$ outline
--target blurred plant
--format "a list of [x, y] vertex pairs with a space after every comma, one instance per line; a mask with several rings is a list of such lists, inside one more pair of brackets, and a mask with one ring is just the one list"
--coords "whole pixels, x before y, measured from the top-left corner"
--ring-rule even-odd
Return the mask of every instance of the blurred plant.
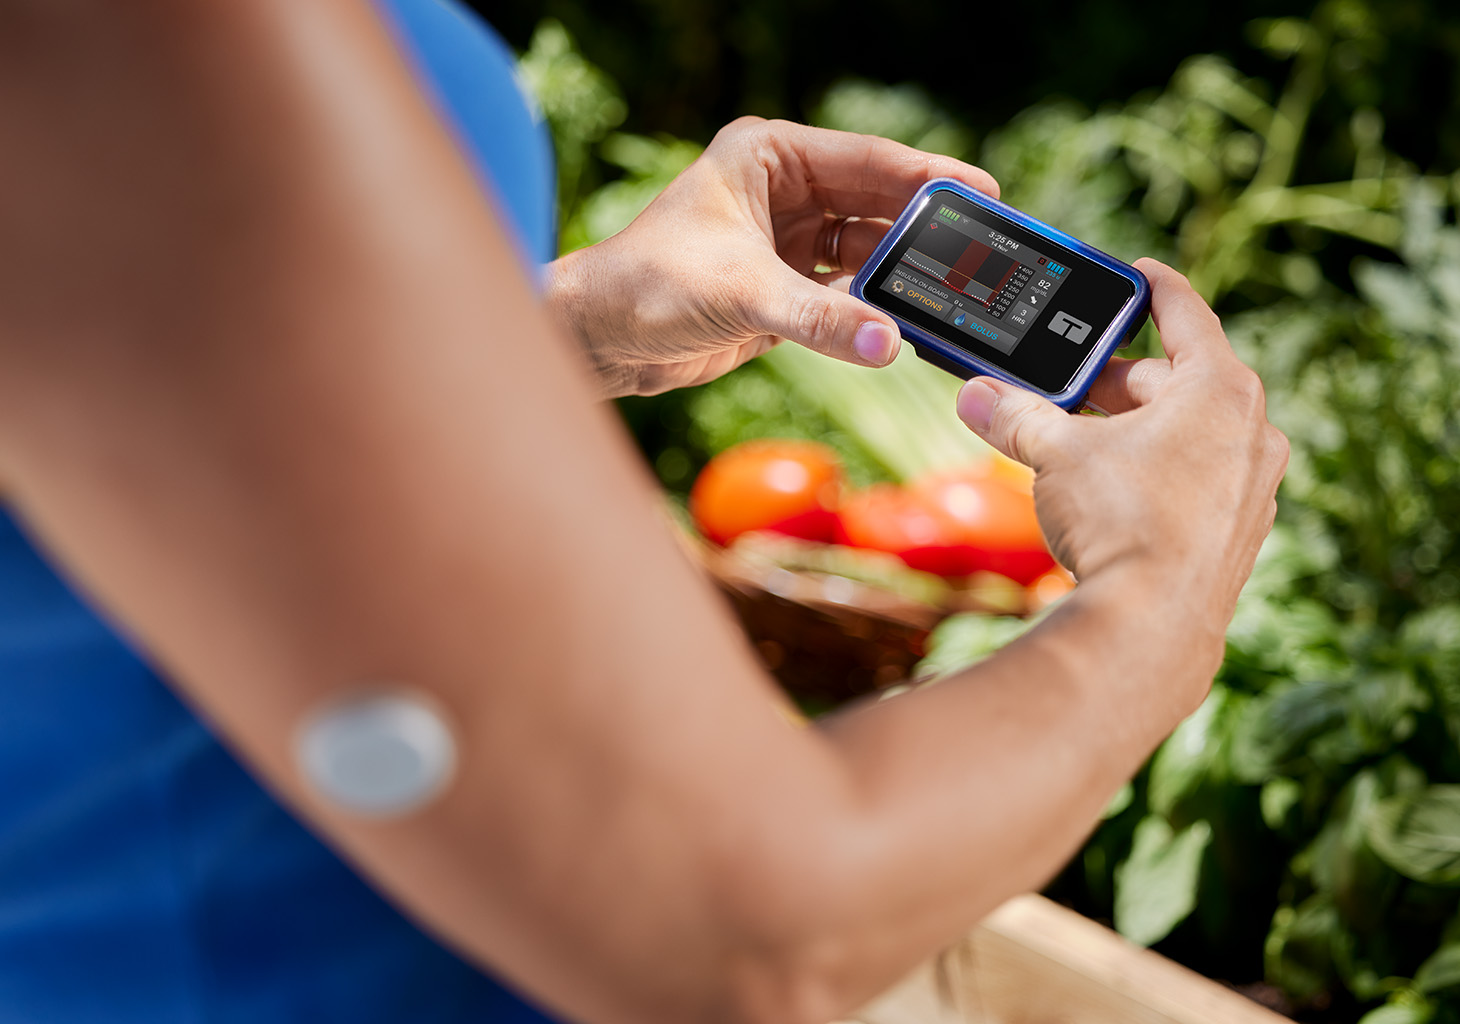
[[1153, 222], [1175, 226], [1181, 262], [1192, 269], [1193, 284], [1212, 302], [1249, 281], [1300, 294], [1310, 294], [1321, 282], [1312, 258], [1301, 250], [1277, 253], [1265, 244], [1272, 229], [1281, 225], [1297, 238], [1322, 243], [1313, 231], [1340, 233], [1389, 248], [1400, 240], [1400, 221], [1394, 213], [1414, 170], [1382, 149], [1383, 118], [1372, 108], [1355, 109], [1349, 125], [1354, 164], [1351, 180], [1318, 184], [1294, 184], [1314, 103], [1335, 76], [1363, 73], [1376, 56], [1374, 20], [1366, 6], [1341, 0], [1320, 5], [1311, 22], [1287, 18], [1255, 23], [1251, 30], [1257, 44], [1272, 57], [1293, 59], [1292, 71], [1276, 102], [1267, 101], [1263, 84], [1243, 78], [1219, 58], [1199, 57], [1184, 64], [1163, 96], [1120, 117], [1121, 139], [1148, 183], [1141, 208]]
[[881, 136], [921, 150], [943, 154], [967, 160], [973, 153], [973, 134], [937, 105], [924, 89], [912, 83], [891, 86], [850, 77], [834, 83], [818, 104], [812, 118], [813, 122], [824, 127]]
[[[1353, 173], [1349, 180], [1299, 184], [1305, 150], [1312, 148], [1305, 136], [1315, 104], [1328, 90], [1369, 74], [1383, 52], [1373, 13], [1365, 4], [1339, 0], [1319, 5], [1310, 21], [1290, 18], [1260, 21], [1249, 27], [1254, 41], [1269, 57], [1292, 60], [1291, 73], [1276, 99], [1268, 99], [1269, 83], [1240, 75], [1228, 61], [1210, 55], [1188, 59], [1160, 95], [1089, 116], [1067, 106], [1040, 106], [1021, 116], [984, 151], [985, 165], [1006, 183], [1011, 197], [1072, 230], [1100, 237], [1114, 225], [1122, 241], [1143, 242], [1153, 226], [1174, 234], [1174, 254], [1200, 292], [1215, 304], [1235, 290], [1265, 302], [1282, 293], [1311, 296], [1323, 280], [1313, 255], [1332, 233], [1391, 249], [1399, 243], [1403, 229], [1398, 211], [1416, 175], [1413, 167], [1383, 149], [1384, 117], [1370, 105], [1355, 108], [1345, 138], [1322, 142], [1351, 152]], [[1109, 213], [1138, 189], [1140, 224]]]

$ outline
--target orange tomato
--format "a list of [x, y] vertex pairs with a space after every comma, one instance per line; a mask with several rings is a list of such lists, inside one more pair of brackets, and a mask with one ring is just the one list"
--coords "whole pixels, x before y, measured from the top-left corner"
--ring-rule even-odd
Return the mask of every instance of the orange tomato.
[[807, 539], [829, 541], [833, 538], [843, 473], [833, 450], [813, 441], [762, 439], [738, 444], [711, 458], [697, 478], [689, 496], [689, 512], [702, 533], [717, 544], [727, 544], [740, 534], [755, 530], [771, 530]]
[[1065, 569], [1057, 565], [1033, 580], [1028, 586], [1028, 593], [1031, 609], [1036, 610], [1043, 609], [1074, 589], [1076, 582], [1073, 576]]
[[1032, 496], [1035, 472], [1029, 467], [996, 452], [980, 468], [976, 467], [970, 471], [976, 474], [982, 472], [990, 478], [1003, 482], [1016, 491]]

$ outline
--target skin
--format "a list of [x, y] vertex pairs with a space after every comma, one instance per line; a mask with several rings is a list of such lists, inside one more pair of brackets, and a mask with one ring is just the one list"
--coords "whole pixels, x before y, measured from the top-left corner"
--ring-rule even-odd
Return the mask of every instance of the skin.
[[[1017, 390], [974, 382], [960, 396], [960, 413], [999, 448], [1035, 466], [1040, 523], [1082, 585], [1035, 631], [958, 678], [798, 729], [704, 578], [684, 558], [659, 513], [656, 490], [599, 394], [702, 380], [789, 332], [840, 356], [872, 312], [835, 300], [835, 316], [807, 312], [836, 291], [790, 274], [681, 297], [666, 285], [629, 302], [633, 331], [605, 327], [640, 277], [617, 278], [610, 253], [634, 271], [692, 242], [672, 210], [705, 210], [733, 265], [765, 266], [778, 245], [793, 272], [811, 270], [828, 198], [877, 219], [945, 162], [858, 140], [862, 166], [813, 160], [822, 137], [788, 125], [739, 123], [622, 239], [579, 260], [590, 288], [564, 263], [551, 314], [540, 303], [476, 186], [367, 7], [351, 0], [262, 0], [247, 4], [0, 2], [0, 147], [8, 156], [0, 206], [0, 467], [17, 510], [52, 553], [137, 638], [264, 782], [412, 918], [569, 1020], [825, 1022], [863, 1002], [1008, 897], [1044, 882], [1084, 837], [1110, 796], [1209, 688], [1236, 593], [1267, 530], [1287, 448], [1264, 418], [1261, 384], [1232, 355], [1216, 319], [1175, 272], [1145, 262], [1169, 362], [1115, 365], [1094, 396], [1110, 419], [1071, 418]], [[447, 711], [461, 750], [457, 776], [437, 803], [403, 820], [360, 821], [316, 798], [294, 767], [291, 736], [302, 715], [364, 681], [395, 681], [426, 693]], [[842, 242], [853, 261], [876, 241], [872, 224]], [[846, 183], [889, 181], [867, 201]]]
[[[892, 362], [901, 342], [892, 319], [846, 294], [850, 281], [920, 185], [935, 177], [954, 177], [997, 197], [998, 185], [985, 171], [950, 158], [923, 153], [886, 140], [746, 116], [721, 130], [701, 158], [676, 179], [626, 230], [600, 244], [566, 255], [551, 266], [546, 302], [573, 329], [593, 363], [602, 395], [650, 394], [712, 380], [786, 338], [847, 362], [876, 366]], [[838, 232], [838, 217], [850, 218]]]

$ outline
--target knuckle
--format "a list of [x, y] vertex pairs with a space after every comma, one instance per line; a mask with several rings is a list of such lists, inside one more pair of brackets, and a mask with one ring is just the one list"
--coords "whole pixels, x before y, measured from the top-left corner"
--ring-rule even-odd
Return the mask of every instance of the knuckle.
[[998, 403], [992, 423], [992, 433], [1002, 441], [1008, 455], [1027, 464], [1032, 447], [1037, 444], [1038, 427], [1031, 407], [1021, 404], [1013, 404], [1006, 399]]
[[797, 299], [791, 322], [797, 338], [820, 352], [826, 353], [831, 350], [840, 322], [840, 316], [835, 304], [818, 297], [803, 297]]
[[1266, 424], [1265, 438], [1268, 454], [1275, 463], [1285, 467], [1290, 457], [1291, 449], [1290, 442], [1283, 432], [1270, 424]]
[[732, 152], [744, 149], [754, 149], [766, 134], [766, 119], [755, 115], [743, 115], [725, 125], [716, 133], [707, 150], [721, 151], [728, 150]]
[[1130, 373], [1130, 382], [1131, 390], [1139, 394], [1150, 394], [1157, 390], [1165, 381], [1170, 372], [1169, 365], [1164, 360], [1142, 359], [1133, 366]]
[[716, 133], [716, 138], [733, 138], [749, 134], [758, 131], [763, 125], [767, 124], [766, 119], [756, 115], [743, 115], [725, 125]]
[[1234, 410], [1245, 418], [1261, 417], [1265, 419], [1266, 399], [1265, 390], [1260, 379], [1256, 373], [1239, 363], [1230, 375], [1226, 387], [1226, 395]]
[[1023, 450], [1022, 446], [1027, 434], [1027, 413], [1014, 410], [1000, 409], [992, 425], [996, 436], [1002, 439], [1006, 454], [1018, 459]]

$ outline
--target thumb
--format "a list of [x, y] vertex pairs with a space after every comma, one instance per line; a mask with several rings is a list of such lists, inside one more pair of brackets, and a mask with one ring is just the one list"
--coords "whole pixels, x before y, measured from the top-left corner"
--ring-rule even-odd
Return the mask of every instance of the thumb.
[[889, 364], [901, 349], [900, 333], [891, 319], [845, 292], [805, 277], [783, 264], [778, 272], [770, 276], [762, 293], [764, 299], [751, 314], [751, 325], [756, 331], [783, 337], [816, 351], [850, 363], [880, 367]]
[[1071, 426], [1071, 417], [1044, 397], [1014, 385], [986, 377], [977, 377], [968, 381], [959, 392], [956, 405], [959, 417], [978, 435], [1003, 454], [1037, 470]]

